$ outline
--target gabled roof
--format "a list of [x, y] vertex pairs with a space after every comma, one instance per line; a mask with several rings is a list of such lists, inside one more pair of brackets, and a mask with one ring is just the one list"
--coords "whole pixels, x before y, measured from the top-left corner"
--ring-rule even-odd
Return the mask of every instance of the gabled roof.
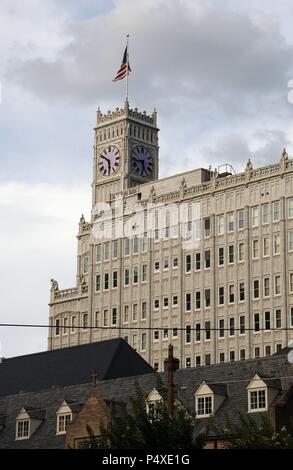
[[153, 373], [153, 368], [121, 338], [72, 347], [6, 359], [0, 364], [0, 396], [15, 394], [21, 392], [38, 391], [58, 387], [87, 383], [91, 382], [92, 373], [95, 369], [99, 380], [106, 380], [124, 377]]

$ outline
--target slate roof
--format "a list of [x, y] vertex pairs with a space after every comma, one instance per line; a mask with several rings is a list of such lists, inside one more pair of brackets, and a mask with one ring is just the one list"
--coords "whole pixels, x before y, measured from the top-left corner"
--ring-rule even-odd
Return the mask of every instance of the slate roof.
[[135, 376], [152, 372], [152, 367], [121, 338], [73, 347], [49, 351], [6, 359], [0, 363], [0, 396], [15, 394], [21, 391], [38, 391], [48, 389], [54, 386], [76, 385], [90, 382], [93, 370], [96, 369], [99, 380], [107, 380], [122, 377]]

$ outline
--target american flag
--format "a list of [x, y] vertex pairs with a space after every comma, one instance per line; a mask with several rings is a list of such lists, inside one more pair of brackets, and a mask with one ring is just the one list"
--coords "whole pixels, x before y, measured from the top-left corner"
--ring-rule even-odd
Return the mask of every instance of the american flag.
[[129, 62], [128, 53], [128, 47], [127, 45], [124, 54], [122, 63], [113, 81], [114, 82], [121, 80], [127, 76], [131, 70]]

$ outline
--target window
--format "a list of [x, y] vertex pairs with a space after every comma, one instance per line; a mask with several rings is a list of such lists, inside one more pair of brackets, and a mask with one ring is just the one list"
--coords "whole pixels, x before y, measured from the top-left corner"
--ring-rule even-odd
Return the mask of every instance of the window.
[[129, 256], [130, 252], [130, 242], [129, 238], [125, 238], [127, 239], [124, 239], [124, 254], [125, 256]]
[[147, 280], [147, 265], [142, 265], [142, 269], [141, 278], [142, 282], [146, 282]]
[[101, 286], [101, 278], [100, 274], [96, 274], [96, 292], [100, 292]]
[[57, 435], [66, 434], [67, 427], [68, 425], [72, 420], [72, 413], [61, 414], [57, 415]]
[[260, 348], [259, 347], [255, 347], [254, 352], [254, 356], [255, 358], [259, 358], [260, 356]]
[[138, 318], [138, 306], [137, 304], [133, 304], [132, 309], [132, 322], [137, 322]]
[[[211, 261], [210, 250], [206, 250], [208, 251], [205, 251], [205, 269], [209, 269], [211, 266]], [[293, 249], [293, 236], [292, 238], [292, 251]], [[293, 235], [293, 232], [292, 233]]]
[[210, 321], [206, 321], [205, 324], [205, 338], [206, 340], [210, 340], [211, 338], [211, 326]]
[[139, 251], [139, 239], [137, 235], [136, 234], [133, 238], [133, 254], [137, 254]]
[[178, 296], [176, 295], [174, 295], [172, 299], [172, 306], [175, 307], [178, 305]]
[[172, 333], [172, 338], [177, 338], [178, 336], [178, 328], [173, 328]]
[[196, 291], [195, 294], [195, 309], [198, 310], [201, 308], [201, 293], [200, 291]]
[[253, 207], [252, 210], [252, 226], [255, 227], [259, 226], [259, 207]]
[[262, 390], [249, 391], [249, 411], [253, 411], [255, 410], [259, 411], [262, 410], [266, 410], [267, 407], [266, 402], [267, 404], [266, 393], [266, 389], [260, 389]]
[[195, 359], [195, 365], [196, 367], [200, 367], [201, 365], [201, 356], [196, 356]]
[[234, 213], [229, 213], [228, 216], [228, 232], [233, 232], [234, 230]]
[[190, 255], [186, 255], [185, 262], [185, 272], [187, 273], [191, 272], [191, 255], [189, 254]]
[[206, 218], [208, 219], [204, 219], [204, 236], [205, 238], [209, 238], [211, 233], [211, 227], [210, 218]]
[[289, 273], [289, 290], [291, 294], [293, 291], [293, 273]]
[[148, 234], [146, 233], [144, 233], [142, 240], [142, 252], [146, 252], [148, 248]]
[[187, 344], [191, 343], [191, 326], [189, 325], [186, 326], [185, 335], [185, 343]]
[[30, 420], [28, 419], [26, 420], [18, 420], [16, 424], [16, 439], [18, 440], [25, 439], [29, 439], [30, 435]]
[[163, 332], [163, 340], [168, 340], [169, 337], [169, 333], [168, 329], [164, 329]]
[[205, 397], [196, 397], [196, 413], [197, 417], [210, 416], [212, 413], [212, 396], [207, 396]]
[[279, 329], [282, 327], [282, 314], [281, 309], [276, 309], [275, 312], [275, 326], [278, 330]]
[[174, 269], [178, 268], [178, 258], [176, 257], [174, 258], [173, 259], [173, 269]]
[[253, 283], [253, 299], [259, 299], [260, 295], [260, 289], [259, 280], [254, 280]]
[[71, 321], [71, 333], [75, 333], [76, 331], [76, 317], [74, 316], [72, 316]]
[[239, 210], [238, 213], [238, 230], [243, 230], [245, 227], [245, 219], [244, 210]]
[[130, 306], [126, 305], [124, 307], [123, 319], [123, 323], [128, 323], [129, 321], [129, 307]]
[[154, 264], [154, 271], [157, 272], [160, 270], [160, 262], [159, 261], [155, 261]]
[[269, 204], [266, 204], [262, 205], [262, 223], [263, 225], [268, 224], [270, 220], [269, 213]]
[[240, 360], [245, 360], [246, 356], [246, 353], [245, 349], [240, 349]]
[[244, 335], [245, 333], [245, 316], [240, 316], [239, 320], [240, 330], [240, 335]]
[[138, 266], [134, 266], [133, 269], [133, 284], [138, 284]]
[[109, 260], [110, 256], [110, 242], [108, 242], [104, 244], [104, 259], [105, 261]]
[[224, 215], [222, 214], [223, 215], [219, 215], [217, 221], [218, 219], [218, 235], [223, 235], [224, 233]]
[[145, 351], [146, 349], [146, 333], [141, 333], [141, 351]]
[[235, 298], [235, 289], [234, 285], [230, 285], [228, 288], [228, 300], [229, 304], [234, 304]]
[[169, 266], [169, 262], [168, 258], [164, 258], [163, 263], [163, 268], [164, 270], [168, 270]]
[[219, 355], [219, 361], [220, 363], [224, 363], [225, 361], [225, 355], [222, 351]]
[[190, 240], [192, 235], [192, 223], [190, 222], [188, 222], [184, 224], [184, 232], [185, 240]]
[[220, 319], [219, 322], [219, 338], [224, 338], [225, 334], [224, 325], [224, 319]]
[[191, 358], [189, 357], [187, 357], [185, 361], [186, 368], [190, 368], [191, 366]]
[[88, 256], [84, 256], [83, 259], [83, 274], [87, 274], [89, 270], [89, 258]]
[[270, 311], [266, 311], [264, 315], [265, 322], [264, 326], [266, 331], [271, 329], [271, 320]]
[[293, 251], [293, 231], [289, 231], [288, 234], [288, 250], [289, 252]]
[[252, 245], [252, 257], [253, 259], [257, 259], [259, 256], [259, 240], [257, 239], [255, 240], [253, 240]]
[[171, 228], [171, 235], [173, 239], [179, 238], [178, 237], [178, 225], [173, 225]]
[[235, 320], [232, 316], [229, 320], [229, 336], [235, 336]]
[[68, 319], [66, 318], [64, 318], [63, 323], [63, 334], [66, 335], [68, 334]]
[[163, 230], [163, 235], [164, 239], [169, 239], [170, 233], [170, 229], [169, 227], [165, 227]]
[[288, 198], [288, 218], [293, 218], [293, 198], [291, 197], [292, 198]]
[[224, 287], [219, 287], [218, 294], [218, 303], [219, 305], [223, 305], [224, 303], [224, 295], [225, 295], [224, 291]]
[[96, 246], [96, 262], [101, 262], [102, 258], [102, 248], [101, 244], [100, 244]]
[[234, 262], [234, 245], [229, 245], [228, 250], [228, 260], [229, 264], [235, 263]]
[[205, 308], [209, 308], [211, 305], [211, 294], [210, 289], [205, 289]]
[[273, 209], [273, 222], [278, 222], [280, 219], [280, 202], [278, 201], [275, 202], [274, 201], [272, 205]]
[[141, 304], [141, 320], [146, 320], [147, 314], [147, 304], [144, 300]]
[[201, 255], [200, 253], [196, 253], [195, 256], [195, 270], [197, 270], [197, 271], [201, 269]]
[[205, 354], [205, 365], [207, 366], [211, 365], [211, 354], [207, 353], [209, 354]]
[[230, 351], [229, 356], [230, 362], [234, 362], [235, 360], [235, 351]]
[[264, 278], [264, 297], [269, 297], [270, 295], [270, 278]]
[[291, 327], [293, 327], [293, 307], [290, 307], [290, 317]]
[[239, 300], [240, 302], [245, 300], [245, 285], [244, 283], [240, 283], [239, 286]]
[[117, 288], [118, 284], [118, 272], [116, 271], [115, 270], [112, 274], [112, 286], [113, 288]]
[[276, 275], [274, 278], [274, 295], [276, 296], [281, 294], [281, 279], [280, 275]]
[[84, 314], [83, 315], [83, 320], [82, 322], [83, 330], [86, 330], [88, 327], [88, 314], [86, 313]]
[[109, 288], [109, 273], [105, 273], [104, 276], [104, 290], [108, 290]]
[[165, 309], [169, 307], [169, 299], [168, 297], [164, 297], [163, 302], [163, 308]]
[[95, 313], [95, 325], [94, 325], [96, 329], [99, 327], [99, 319], [100, 313], [101, 312], [97, 311]]
[[255, 313], [254, 316], [254, 332], [259, 332], [260, 330], [260, 317], [259, 313]]
[[154, 302], [154, 310], [159, 310], [160, 304], [160, 303], [159, 299], [155, 299]]
[[57, 319], [55, 323], [55, 336], [59, 336], [60, 334], [60, 319]]
[[200, 323], [198, 323], [196, 324], [195, 333], [195, 341], [198, 342], [201, 340], [201, 327]]
[[118, 325], [117, 324], [117, 308], [115, 307], [113, 308], [112, 309], [112, 326]]
[[138, 336], [135, 332], [132, 336], [132, 346], [135, 351], [137, 350], [138, 346]]
[[280, 254], [280, 236], [281, 235], [278, 234], [274, 235], [273, 240], [273, 254], [276, 255]]
[[271, 355], [271, 347], [272, 346], [268, 345], [266, 346], [265, 347], [265, 355], [266, 357]]
[[107, 309], [106, 308], [103, 312], [103, 325], [104, 327], [108, 327], [109, 325], [109, 313]]
[[118, 258], [119, 254], [119, 249], [118, 240], [114, 240], [113, 242], [112, 249], [113, 255], [113, 259], [114, 259]]
[[128, 268], [126, 268], [124, 272], [124, 285], [127, 286], [129, 285], [130, 281], [130, 272]]
[[186, 295], [185, 310], [188, 311], [186, 312], [191, 311], [191, 295], [190, 293], [186, 293]]
[[224, 248], [222, 247], [220, 248], [219, 249], [219, 253], [218, 262], [219, 266], [225, 265], [224, 264]]
[[155, 362], [153, 367], [156, 372], [159, 370], [159, 366], [158, 362]]
[[158, 229], [157, 228], [154, 232], [154, 236], [155, 242], [159, 241], [159, 239], [160, 233]]
[[238, 261], [240, 262], [244, 261], [244, 243], [242, 242], [241, 241], [238, 245]]
[[263, 257], [268, 257], [270, 253], [269, 252], [270, 246], [269, 242], [269, 238], [268, 237], [264, 237], [263, 240]]

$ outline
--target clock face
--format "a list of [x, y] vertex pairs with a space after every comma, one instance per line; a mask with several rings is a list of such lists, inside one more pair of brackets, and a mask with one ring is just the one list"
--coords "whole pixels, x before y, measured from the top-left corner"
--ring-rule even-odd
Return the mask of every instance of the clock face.
[[120, 153], [119, 149], [115, 146], [113, 145], [109, 145], [111, 146], [106, 147], [100, 155], [98, 164], [99, 166], [99, 170], [102, 176], [110, 176], [114, 174], [119, 169], [120, 165]]
[[142, 146], [138, 146], [133, 149], [131, 156], [133, 166], [137, 173], [141, 176], [148, 176], [152, 173], [153, 165], [153, 160], [152, 156], [150, 152], [146, 147]]

